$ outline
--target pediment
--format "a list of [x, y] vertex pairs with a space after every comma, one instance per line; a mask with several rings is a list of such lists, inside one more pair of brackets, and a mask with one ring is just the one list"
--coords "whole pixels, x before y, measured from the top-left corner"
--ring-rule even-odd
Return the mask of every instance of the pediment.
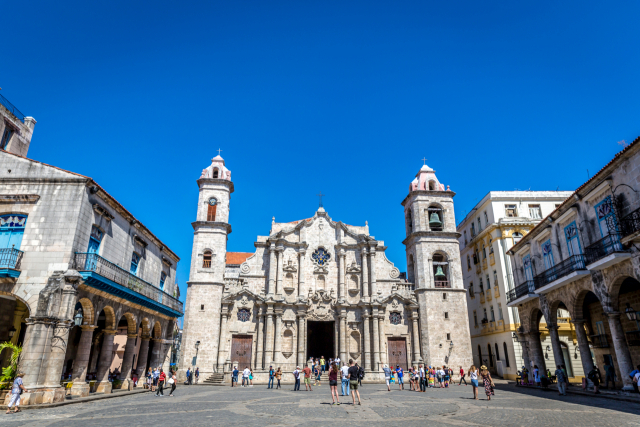
[[389, 304], [391, 304], [395, 299], [403, 304], [410, 306], [417, 306], [416, 302], [396, 292], [393, 292], [381, 301], [379, 302], [384, 305]]
[[227, 296], [222, 299], [222, 303], [231, 303], [236, 301], [239, 296], [245, 296], [250, 299], [261, 302], [265, 302], [265, 299], [245, 288], [238, 291]]

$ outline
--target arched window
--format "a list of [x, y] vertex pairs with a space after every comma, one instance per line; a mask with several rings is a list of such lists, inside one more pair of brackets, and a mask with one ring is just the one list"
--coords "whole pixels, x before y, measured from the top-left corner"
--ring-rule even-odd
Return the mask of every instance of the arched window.
[[412, 226], [413, 228], [412, 221], [412, 216], [410, 208], [407, 212], [406, 220], [407, 226], [408, 234], [412, 233]]
[[434, 282], [436, 288], [446, 288], [450, 287], [450, 283], [448, 277], [448, 263], [443, 255], [439, 254], [435, 254], [432, 261], [433, 265]]
[[212, 256], [212, 252], [208, 250], [204, 252], [203, 257], [203, 268], [210, 268], [211, 266]]
[[431, 180], [428, 183], [428, 187], [429, 191], [435, 191], [436, 189], [436, 185], [435, 181]]
[[521, 240], [523, 236], [522, 234], [518, 232], [514, 232], [512, 235], [513, 240], [513, 244], [515, 245]]
[[488, 356], [490, 367], [492, 367], [494, 366], [493, 361], [493, 357], [491, 345], [488, 342], [487, 346], [488, 350]]
[[218, 199], [211, 197], [208, 202], [207, 221], [215, 221], [216, 217], [216, 213], [218, 201], [216, 200]]
[[219, 172], [218, 168], [214, 168], [213, 171], [213, 178], [218, 178], [219, 176]]
[[505, 357], [505, 361], [506, 367], [510, 367], [509, 359], [508, 348], [506, 342], [503, 342], [503, 349]]
[[483, 361], [482, 352], [481, 346], [478, 343], [478, 353], [479, 359], [478, 370], [480, 366], [483, 365]]
[[499, 362], [500, 358], [499, 351], [499, 347], [497, 343], [495, 343], [496, 360], [498, 360]]

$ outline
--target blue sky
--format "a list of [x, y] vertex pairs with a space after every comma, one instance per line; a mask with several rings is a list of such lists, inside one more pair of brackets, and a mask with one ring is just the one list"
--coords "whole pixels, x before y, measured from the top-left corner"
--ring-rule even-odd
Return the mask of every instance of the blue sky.
[[236, 185], [231, 204], [229, 251], [254, 251], [255, 236], [268, 234], [271, 219], [291, 221], [312, 216], [318, 205], [316, 193], [325, 192], [324, 206], [333, 219], [356, 225], [369, 221], [371, 233], [389, 246], [387, 255], [401, 270], [405, 269], [403, 212], [400, 204], [425, 155], [441, 181], [455, 191], [457, 221], [490, 190], [574, 190], [622, 148], [617, 141], [631, 141], [640, 134], [637, 103], [640, 93], [640, 47], [637, 28], [640, 2], [403, 2], [295, 1], [115, 2], [6, 2], [2, 5], [4, 45], [0, 83], [1, 93], [22, 111], [38, 120], [29, 154], [32, 158], [93, 177], [182, 257], [177, 275], [185, 298], [197, 197], [197, 178], [220, 147]]

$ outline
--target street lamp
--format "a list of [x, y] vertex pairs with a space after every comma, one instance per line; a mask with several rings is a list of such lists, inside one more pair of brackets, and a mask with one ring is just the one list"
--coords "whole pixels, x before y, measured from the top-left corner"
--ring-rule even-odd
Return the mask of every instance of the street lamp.
[[450, 344], [450, 349], [453, 349], [454, 345], [453, 341], [451, 341]]
[[198, 341], [200, 340], [196, 341], [195, 346], [197, 352], [200, 344], [200, 341]]
[[74, 322], [76, 326], [81, 326], [83, 321], [82, 309], [80, 307], [77, 311], [75, 316], [74, 317]]
[[626, 307], [625, 312], [630, 320], [633, 321], [637, 320], [638, 316], [637, 317], [637, 312], [632, 308], [631, 308], [629, 303], [626, 303]]

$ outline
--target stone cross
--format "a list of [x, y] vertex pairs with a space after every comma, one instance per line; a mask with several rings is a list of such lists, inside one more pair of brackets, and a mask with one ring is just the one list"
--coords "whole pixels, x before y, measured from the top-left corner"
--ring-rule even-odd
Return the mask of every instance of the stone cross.
[[319, 207], [323, 207], [322, 201], [322, 197], [325, 196], [325, 195], [320, 192], [320, 193], [316, 195], [319, 196]]

